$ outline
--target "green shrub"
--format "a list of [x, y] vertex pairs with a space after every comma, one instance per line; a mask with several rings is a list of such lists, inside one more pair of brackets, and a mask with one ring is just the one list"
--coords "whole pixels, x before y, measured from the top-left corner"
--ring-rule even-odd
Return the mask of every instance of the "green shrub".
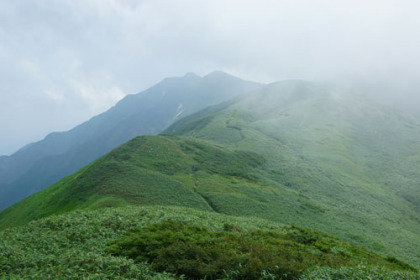
[[[329, 236], [302, 228], [285, 226], [260, 219], [229, 216], [187, 208], [154, 206], [152, 207], [132, 207], [108, 208], [92, 211], [76, 211], [39, 220], [22, 227], [10, 228], [0, 232], [0, 279], [162, 279], [179, 279], [182, 269], [190, 269], [194, 275], [188, 278], [257, 279], [292, 279], [301, 274], [302, 279], [393, 279], [416, 280], [420, 278], [417, 272], [397, 271], [405, 269], [396, 264], [396, 260], [389, 261]], [[311, 244], [300, 243], [293, 239], [301, 231], [306, 231], [317, 240]], [[180, 267], [177, 278], [173, 273], [157, 272], [157, 264], [162, 264], [162, 268], [172, 266], [169, 270]], [[135, 248], [136, 244], [147, 246], [147, 250]], [[332, 248], [328, 251], [322, 250], [324, 246]], [[133, 257], [127, 258], [130, 249]], [[110, 254], [114, 249], [116, 256]], [[202, 260], [197, 260], [198, 255]]]
[[349, 280], [358, 280], [362, 279], [377, 280], [420, 280], [420, 275], [413, 272], [401, 271], [391, 271], [383, 267], [370, 266], [366, 265], [360, 265], [352, 267], [340, 267], [336, 268], [326, 267], [314, 267], [305, 271], [299, 280], [311, 280], [315, 279], [320, 280], [340, 280], [344, 279]]
[[410, 270], [416, 272], [417, 272], [417, 269], [416, 269], [410, 265], [392, 256], [389, 256], [385, 258], [387, 262], [395, 264], [398, 266], [406, 270]]
[[110, 254], [126, 256], [133, 259], [137, 262], [149, 262], [156, 271], [164, 271], [178, 275], [184, 275], [189, 279], [218, 279], [222, 278], [237, 279], [260, 279], [264, 278], [285, 279], [297, 279], [306, 268], [316, 264], [321, 265], [336, 266], [344, 264], [350, 264], [350, 262], [338, 255], [329, 255], [313, 247], [309, 250], [306, 246], [293, 240], [289, 236], [273, 231], [262, 230], [244, 231], [231, 224], [225, 224], [223, 230], [213, 231], [203, 227], [187, 225], [169, 220], [159, 223], [153, 224], [147, 227], [137, 229], [129, 233], [126, 237], [116, 240], [107, 250]]

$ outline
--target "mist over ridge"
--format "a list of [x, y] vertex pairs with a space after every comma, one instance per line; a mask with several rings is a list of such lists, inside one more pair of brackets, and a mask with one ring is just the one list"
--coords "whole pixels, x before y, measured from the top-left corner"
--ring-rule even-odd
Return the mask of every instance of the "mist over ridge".
[[216, 68], [245, 79], [265, 83], [288, 79], [327, 81], [340, 80], [351, 85], [361, 83], [376, 95], [387, 97], [390, 103], [416, 111], [419, 105], [420, 41], [417, 35], [420, 31], [420, 4], [412, 0], [358, 1], [347, 2], [326, 0], [280, 1], [271, 0], [257, 1], [205, 1], [181, 0], [177, 2], [132, 0], [38, 1], [27, 3], [4, 1], [0, 4], [0, 129], [0, 155], [10, 154], [26, 144], [39, 140], [52, 131], [64, 131], [106, 110], [126, 95], [150, 87], [164, 77], [179, 76], [190, 71], [202, 76]]
[[237, 97], [262, 86], [258, 83], [243, 80], [219, 71], [215, 71], [203, 77], [191, 73], [180, 77], [165, 78], [161, 82], [138, 94], [128, 95], [108, 110], [65, 132], [57, 132], [47, 135], [43, 140], [27, 145], [12, 155], [0, 157], [0, 209], [44, 188], [81, 167], [91, 162], [134, 137], [141, 135], [156, 135], [176, 120], [207, 107]]
[[420, 277], [420, 0], [361, 0], [347, 1], [325, 0], [58, 0], [24, 1], [2, 0], [0, 4], [0, 279], [216, 279], [235, 280], [248, 279], [409, 280]]
[[[120, 146], [98, 159], [43, 190], [32, 195], [0, 212], [0, 227], [20, 225], [49, 215], [82, 209], [94, 209], [104, 207], [124, 207], [128, 205], [176, 205], [231, 215], [254, 216], [286, 224], [295, 224], [331, 234], [385, 256], [392, 255], [418, 267], [416, 254], [420, 245], [417, 237], [420, 232], [418, 221], [420, 199], [418, 192], [420, 154], [416, 153], [420, 147], [420, 124], [418, 120], [363, 96], [342, 91], [326, 83], [298, 80], [288, 80], [268, 84], [178, 119], [158, 136], [139, 136]], [[190, 81], [201, 81], [200, 77], [189, 74], [181, 78], [164, 79], [163, 83], [190, 85]], [[214, 79], [229, 78], [243, 85], [244, 81], [217, 72], [205, 77]], [[173, 106], [175, 115], [178, 106]], [[159, 87], [158, 96], [163, 95]]]

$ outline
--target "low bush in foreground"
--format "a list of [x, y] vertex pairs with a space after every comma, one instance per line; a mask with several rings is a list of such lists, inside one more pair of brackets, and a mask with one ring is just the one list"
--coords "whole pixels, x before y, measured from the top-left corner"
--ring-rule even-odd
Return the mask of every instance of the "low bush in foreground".
[[[287, 233], [269, 230], [258, 230], [244, 231], [234, 225], [225, 223], [223, 230], [214, 231], [202, 226], [196, 226], [169, 220], [143, 227], [130, 232], [124, 237], [114, 241], [107, 251], [114, 255], [128, 257], [140, 263], [147, 262], [151, 264], [153, 269], [160, 272], [168, 272], [191, 279], [298, 279], [306, 269], [316, 266], [332, 269], [343, 267], [358, 267], [358, 260], [363, 260], [372, 264], [404, 269], [401, 265], [395, 265], [395, 262], [390, 263], [385, 259], [349, 245], [348, 251], [335, 248], [337, 243], [318, 233], [297, 227], [287, 227]], [[388, 272], [385, 268], [377, 271]]]
[[[402, 268], [394, 261], [390, 262], [366, 251], [329, 236], [297, 227], [286, 227], [280, 224], [254, 218], [241, 218], [194, 210], [189, 208], [153, 206], [155, 207], [132, 207], [101, 209], [94, 211], [77, 211], [32, 222], [25, 226], [6, 229], [0, 232], [0, 279], [173, 279], [180, 279], [186, 268], [205, 274], [207, 278], [238, 279], [242, 278], [255, 279], [280, 279], [295, 278], [301, 275], [302, 279], [344, 279], [342, 271], [351, 270], [370, 277], [349, 278], [354, 279], [400, 279], [404, 280], [419, 279], [418, 274], [395, 271]], [[156, 250], [147, 250], [147, 255], [135, 253], [137, 249], [133, 248], [134, 255], [130, 257], [127, 251], [129, 247], [118, 247], [120, 251], [117, 256], [110, 253], [116, 244], [143, 232], [143, 239], [129, 241], [141, 244], [149, 241], [147, 245]], [[386, 278], [376, 277], [376, 269], [392, 276]], [[361, 263], [368, 265], [368, 269], [358, 272]], [[198, 262], [191, 255], [207, 260]], [[308, 267], [310, 261], [320, 268]], [[185, 243], [173, 242], [181, 238], [185, 239]], [[184, 270], [171, 268], [170, 263]], [[165, 229], [164, 225], [171, 226], [173, 230]], [[225, 272], [220, 272], [219, 268], [225, 268]], [[189, 278], [201, 278], [196, 275]], [[152, 234], [146, 235], [146, 230]], [[287, 277], [281, 273], [288, 273]], [[198, 266], [193, 268], [192, 263]]]
[[341, 267], [337, 268], [325, 267], [318, 267], [309, 269], [302, 274], [300, 280], [344, 280], [342, 279], [351, 280], [359, 280], [363, 279], [370, 280], [419, 280], [420, 276], [418, 273], [412, 272], [391, 271], [382, 267], [371, 266], [365, 265], [360, 265], [352, 267]]

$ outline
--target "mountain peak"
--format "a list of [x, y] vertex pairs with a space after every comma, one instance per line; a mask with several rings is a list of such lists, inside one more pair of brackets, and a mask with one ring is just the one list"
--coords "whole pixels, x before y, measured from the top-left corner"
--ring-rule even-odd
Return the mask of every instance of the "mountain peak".
[[200, 76], [196, 75], [196, 74], [191, 72], [187, 72], [184, 76], [186, 78], [202, 78]]
[[139, 93], [128, 95], [107, 111], [66, 132], [49, 134], [44, 140], [26, 146], [7, 160], [0, 158], [0, 209], [33, 192], [41, 189], [90, 162], [94, 160], [137, 135], [143, 135], [158, 134], [168, 125], [181, 117], [194, 113], [210, 105], [214, 105], [231, 99], [258, 87], [260, 85], [238, 79], [215, 79], [205, 80], [201, 77], [193, 73], [188, 73], [183, 76], [166, 78], [157, 84]]
[[217, 71], [214, 71], [210, 73], [203, 77], [206, 78], [218, 78], [231, 77], [235, 77], [225, 72], [219, 70], [215, 70]]

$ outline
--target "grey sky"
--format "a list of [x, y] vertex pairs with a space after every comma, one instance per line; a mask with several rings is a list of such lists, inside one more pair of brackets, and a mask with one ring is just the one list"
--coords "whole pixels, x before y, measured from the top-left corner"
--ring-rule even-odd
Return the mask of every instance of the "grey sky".
[[246, 79], [267, 82], [290, 78], [313, 79], [367, 79], [379, 82], [396, 80], [394, 98], [413, 98], [420, 79], [420, 0], [355, 0], [351, 1], [325, 0], [235, 0], [143, 0], [2, 0], [0, 4], [0, 154], [10, 154], [25, 144], [42, 139], [48, 132], [68, 129], [107, 109], [126, 94], [139, 92], [168, 76], [183, 76], [187, 71], [203, 75], [214, 70], [222, 70]]

